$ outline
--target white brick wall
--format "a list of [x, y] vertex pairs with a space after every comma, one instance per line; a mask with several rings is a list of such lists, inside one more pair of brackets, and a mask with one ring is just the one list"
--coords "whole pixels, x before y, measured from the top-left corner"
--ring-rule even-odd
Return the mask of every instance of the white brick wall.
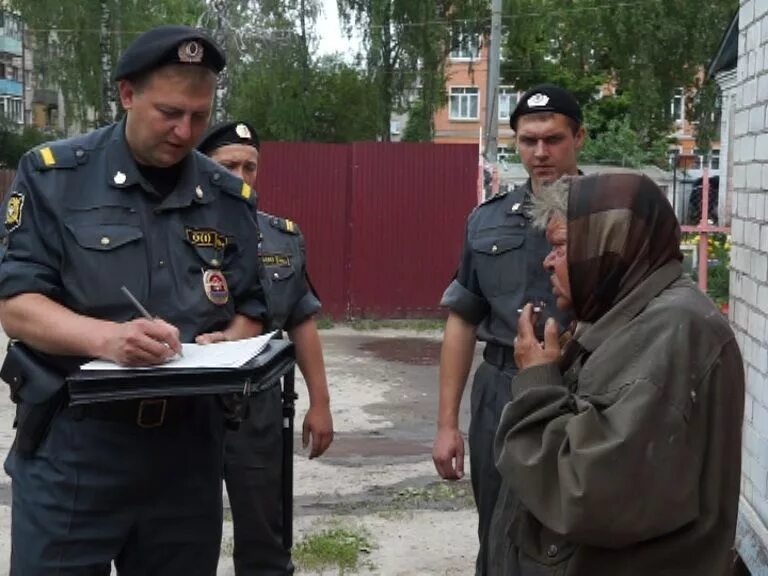
[[737, 71], [733, 143], [733, 182], [732, 225], [731, 318], [744, 359], [747, 382], [743, 438], [742, 496], [753, 508], [764, 525], [768, 525], [768, 337], [766, 331], [768, 324], [768, 0], [742, 0], [739, 15], [739, 59]]

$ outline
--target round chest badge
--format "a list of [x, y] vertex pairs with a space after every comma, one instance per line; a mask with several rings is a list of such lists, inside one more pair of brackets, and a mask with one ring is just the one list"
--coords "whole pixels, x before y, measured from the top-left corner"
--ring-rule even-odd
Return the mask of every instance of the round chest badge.
[[225, 305], [228, 301], [229, 293], [227, 283], [223, 273], [219, 270], [205, 270], [203, 276], [204, 291], [209, 300], [215, 304], [220, 305]]

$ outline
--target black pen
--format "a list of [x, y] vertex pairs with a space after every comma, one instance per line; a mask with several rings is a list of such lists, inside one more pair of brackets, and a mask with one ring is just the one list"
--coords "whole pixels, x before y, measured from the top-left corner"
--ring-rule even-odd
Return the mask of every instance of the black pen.
[[[121, 290], [128, 298], [141, 315], [147, 320], [154, 321], [154, 318], [139, 301], [130, 291], [125, 285], [121, 286]], [[183, 354], [180, 350], [179, 357], [183, 357]], [[165, 342], [166, 346], [169, 345]]]

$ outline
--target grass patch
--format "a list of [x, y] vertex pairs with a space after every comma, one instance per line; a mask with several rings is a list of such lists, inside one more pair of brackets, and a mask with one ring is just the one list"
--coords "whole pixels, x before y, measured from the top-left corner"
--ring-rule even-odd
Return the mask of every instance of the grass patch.
[[321, 317], [316, 319], [316, 324], [318, 329], [321, 330], [326, 329], [330, 329], [334, 327], [334, 322], [332, 318], [328, 317]]
[[412, 319], [361, 319], [352, 319], [347, 323], [352, 329], [362, 331], [371, 331], [381, 329], [396, 329], [411, 330], [419, 332], [435, 331], [442, 330], [445, 324], [445, 320], [432, 318]]
[[392, 501], [396, 507], [413, 509], [428, 508], [437, 503], [447, 504], [456, 509], [460, 508], [471, 507], [474, 503], [470, 487], [467, 482], [437, 482], [421, 488], [408, 487], [397, 491], [393, 496]]
[[370, 552], [372, 546], [367, 532], [360, 528], [354, 530], [343, 527], [333, 527], [305, 536], [299, 543], [294, 546], [293, 553], [294, 563], [302, 570], [319, 572], [329, 569], [336, 569], [339, 575], [349, 574], [366, 565], [361, 556]]

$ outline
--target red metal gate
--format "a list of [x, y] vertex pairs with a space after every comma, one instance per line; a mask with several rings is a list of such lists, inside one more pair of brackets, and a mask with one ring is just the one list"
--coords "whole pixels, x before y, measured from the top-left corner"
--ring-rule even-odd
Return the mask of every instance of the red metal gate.
[[323, 301], [324, 312], [335, 317], [419, 317], [443, 315], [439, 305], [440, 296], [450, 281], [458, 262], [466, 217], [476, 203], [477, 153], [476, 146], [391, 143], [362, 143], [347, 145], [266, 142], [262, 148], [258, 188], [262, 209], [297, 221], [307, 240], [310, 276]]
[[[266, 142], [262, 145], [257, 189], [262, 210], [291, 219], [298, 223], [306, 239], [310, 277], [323, 302], [323, 313], [338, 319], [350, 317], [394, 318], [440, 316], [439, 298], [451, 279], [458, 263], [466, 217], [476, 204], [477, 170], [477, 151], [474, 145], [408, 144], [402, 143], [361, 143], [349, 145]], [[12, 183], [13, 171], [0, 171], [0, 193]]]

